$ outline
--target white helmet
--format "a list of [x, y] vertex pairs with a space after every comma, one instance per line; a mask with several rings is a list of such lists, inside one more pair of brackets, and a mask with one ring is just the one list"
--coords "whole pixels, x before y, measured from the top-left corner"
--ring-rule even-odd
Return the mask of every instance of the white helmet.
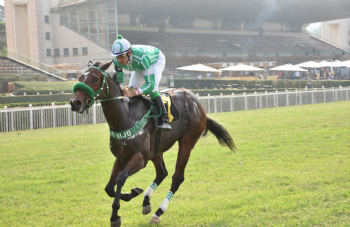
[[131, 49], [131, 45], [129, 41], [125, 39], [120, 35], [118, 35], [117, 39], [114, 43], [112, 49], [112, 51], [111, 55], [113, 56], [117, 56], [128, 53]]

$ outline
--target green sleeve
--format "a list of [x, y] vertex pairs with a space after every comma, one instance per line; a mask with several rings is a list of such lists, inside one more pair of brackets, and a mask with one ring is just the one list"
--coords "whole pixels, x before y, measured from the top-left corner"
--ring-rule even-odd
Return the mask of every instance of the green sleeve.
[[117, 71], [117, 82], [123, 85], [124, 87], [124, 72], [123, 71], [119, 71], [118, 73]]

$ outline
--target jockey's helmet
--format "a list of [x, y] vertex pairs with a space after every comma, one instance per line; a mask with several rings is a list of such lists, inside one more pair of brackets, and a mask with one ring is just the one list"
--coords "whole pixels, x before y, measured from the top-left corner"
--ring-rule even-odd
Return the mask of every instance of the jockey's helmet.
[[125, 39], [120, 35], [118, 35], [117, 39], [114, 43], [112, 48], [112, 52], [111, 55], [114, 56], [124, 55], [128, 53], [131, 49], [131, 45], [129, 41]]

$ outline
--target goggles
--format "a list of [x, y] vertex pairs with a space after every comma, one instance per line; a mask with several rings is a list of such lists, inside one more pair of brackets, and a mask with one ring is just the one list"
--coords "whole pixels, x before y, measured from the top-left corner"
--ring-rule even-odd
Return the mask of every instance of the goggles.
[[127, 54], [122, 54], [115, 57], [118, 59], [125, 59], [127, 56]]

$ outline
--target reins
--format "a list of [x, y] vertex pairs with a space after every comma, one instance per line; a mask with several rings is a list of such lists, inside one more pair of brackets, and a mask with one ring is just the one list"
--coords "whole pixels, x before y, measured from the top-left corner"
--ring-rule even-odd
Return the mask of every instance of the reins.
[[[94, 92], [92, 88], [86, 84], [82, 82], [80, 82], [76, 83], [73, 87], [73, 93], [74, 93], [78, 90], [76, 89], [81, 89], [86, 92], [90, 99], [87, 100], [87, 101], [91, 100], [90, 101], [89, 103], [84, 103], [86, 104], [85, 109], [87, 112], [88, 114], [88, 110], [95, 102], [97, 103], [105, 101], [121, 99], [125, 98], [123, 97], [125, 96], [120, 96], [107, 99], [107, 98], [109, 94], [109, 86], [107, 82], [108, 76], [107, 72], [106, 71], [102, 71], [100, 68], [93, 66], [91, 66], [87, 69], [95, 69], [99, 71], [103, 76], [103, 80], [101, 85], [99, 89], [95, 92]], [[97, 99], [101, 92], [104, 95], [105, 99]], [[103, 88], [106, 84], [106, 95], [103, 91]]]
[[[103, 71], [99, 68], [94, 66], [90, 66], [89, 69], [95, 69], [99, 71], [103, 76], [103, 80], [101, 85], [99, 89], [95, 92], [94, 92], [92, 88], [86, 84], [82, 82], [77, 83], [73, 86], [73, 90], [74, 94], [77, 90], [77, 89], [81, 89], [87, 93], [87, 94], [91, 99], [90, 103], [84, 103], [87, 105], [83, 108], [86, 110], [87, 114], [89, 109], [94, 103], [95, 102], [101, 102], [110, 100], [123, 99], [128, 97], [120, 96], [111, 98], [107, 99], [107, 98], [109, 94], [109, 86], [107, 82], [108, 76], [107, 72]], [[135, 135], [147, 124], [148, 120], [148, 118], [157, 118], [162, 114], [162, 110], [161, 108], [159, 114], [154, 116], [150, 115], [154, 107], [154, 104], [151, 104], [150, 108], [146, 114], [132, 127], [126, 130], [119, 132], [117, 132], [113, 131], [110, 127], [110, 136], [111, 136], [116, 139], [120, 140], [129, 138]], [[100, 95], [101, 91], [105, 98], [106, 99], [95, 99]], [[103, 88], [106, 84], [106, 95], [103, 91]]]

